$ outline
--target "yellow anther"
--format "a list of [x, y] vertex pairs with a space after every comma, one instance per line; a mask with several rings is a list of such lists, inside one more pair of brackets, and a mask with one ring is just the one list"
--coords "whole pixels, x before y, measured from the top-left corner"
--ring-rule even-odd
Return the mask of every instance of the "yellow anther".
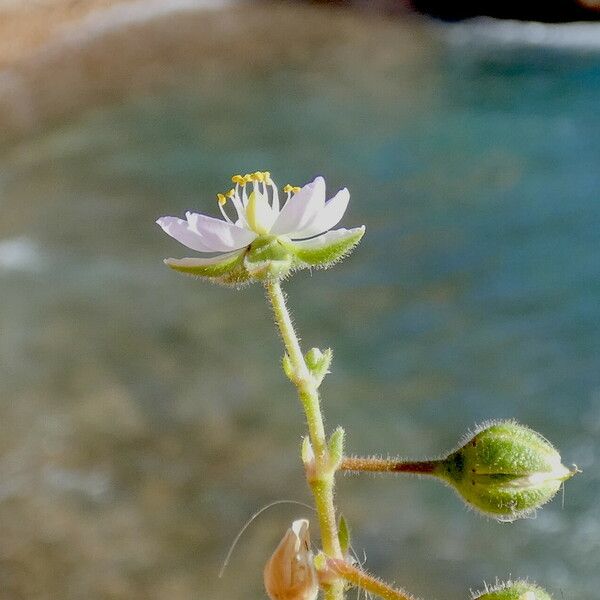
[[244, 177], [244, 181], [245, 183], [249, 183], [253, 181], [253, 175], [249, 174], [245, 174]]
[[227, 199], [225, 195], [220, 193], [218, 193], [217, 196], [218, 203], [221, 205], [223, 205], [226, 203]]
[[226, 195], [227, 198], [233, 198], [235, 195], [235, 188], [234, 190], [233, 188], [229, 190]]
[[243, 186], [246, 182], [245, 176], [241, 175], [237, 174], [239, 175], [233, 175], [231, 179], [233, 183], [238, 184]]
[[287, 193], [297, 193], [301, 188], [297, 186], [292, 186], [291, 184], [287, 184], [283, 189], [284, 192]]
[[258, 171], [257, 171], [252, 174], [252, 176], [254, 181], [263, 182], [264, 180], [264, 175], [262, 172]]
[[269, 184], [267, 185], [272, 185], [273, 183], [270, 172], [266, 171], [264, 172], [263, 172], [265, 183]]

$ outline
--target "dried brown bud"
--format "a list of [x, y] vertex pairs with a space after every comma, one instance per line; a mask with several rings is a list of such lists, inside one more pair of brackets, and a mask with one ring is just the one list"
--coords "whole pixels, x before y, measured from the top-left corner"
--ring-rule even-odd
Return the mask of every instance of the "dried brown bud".
[[266, 565], [264, 571], [264, 582], [267, 594], [271, 600], [316, 600], [319, 591], [317, 574], [313, 562], [313, 554], [310, 548], [309, 523], [307, 519], [299, 519], [293, 522]]

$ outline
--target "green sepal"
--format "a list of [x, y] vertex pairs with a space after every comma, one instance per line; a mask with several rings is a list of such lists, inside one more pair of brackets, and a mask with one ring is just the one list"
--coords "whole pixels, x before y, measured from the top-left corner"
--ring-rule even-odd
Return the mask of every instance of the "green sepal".
[[523, 580], [517, 580], [499, 584], [484, 591], [476, 593], [472, 600], [552, 600], [550, 595], [544, 590], [538, 586]]
[[320, 237], [322, 241], [319, 243], [317, 238], [309, 243], [305, 241], [295, 242], [287, 242], [286, 246], [294, 257], [294, 268], [299, 269], [313, 267], [326, 268], [337, 262], [350, 253], [363, 237], [365, 230], [364, 226], [350, 230], [343, 229], [330, 231]]
[[237, 286], [247, 282], [250, 277], [243, 265], [243, 250], [239, 250], [234, 252], [215, 257], [204, 259], [187, 258], [181, 259], [165, 259], [164, 263], [172, 269], [178, 272], [191, 276], [203, 278], [221, 284], [231, 286]]

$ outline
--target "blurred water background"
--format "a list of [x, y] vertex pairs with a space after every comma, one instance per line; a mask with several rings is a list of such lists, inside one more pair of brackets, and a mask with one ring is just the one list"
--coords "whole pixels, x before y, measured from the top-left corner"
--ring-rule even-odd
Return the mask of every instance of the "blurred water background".
[[416, 20], [387, 21], [362, 14], [280, 5], [210, 11], [190, 10], [70, 38], [4, 74], [5, 136], [0, 157], [0, 395], [0, 598], [262, 599], [261, 567], [292, 518], [311, 512], [283, 504], [263, 514], [243, 537], [222, 580], [216, 574], [232, 539], [251, 513], [275, 499], [310, 501], [297, 456], [304, 423], [294, 393], [277, 366], [282, 352], [260, 287], [234, 292], [187, 279], [162, 267], [161, 258], [187, 254], [153, 225], [157, 216], [193, 209], [217, 215], [214, 193], [225, 190], [232, 173], [267, 168], [279, 184], [300, 184], [323, 173], [331, 192], [347, 185], [353, 197], [344, 225], [367, 224], [367, 236], [351, 258], [328, 272], [301, 273], [286, 285], [304, 344], [335, 347], [334, 369], [323, 388], [328, 425], [344, 424], [351, 452], [427, 457], [449, 450], [469, 427], [486, 419], [514, 417], [544, 434], [585, 471], [536, 518], [508, 525], [489, 521], [464, 509], [451, 491], [430, 480], [345, 477], [339, 483], [338, 503], [353, 527], [356, 550], [372, 570], [425, 598], [457, 600], [496, 576], [528, 576], [545, 585], [558, 600], [595, 598], [600, 584], [600, 478], [596, 464], [600, 450], [600, 165], [600, 43], [552, 48], [553, 25], [520, 44], [481, 33], [481, 24], [438, 25]]

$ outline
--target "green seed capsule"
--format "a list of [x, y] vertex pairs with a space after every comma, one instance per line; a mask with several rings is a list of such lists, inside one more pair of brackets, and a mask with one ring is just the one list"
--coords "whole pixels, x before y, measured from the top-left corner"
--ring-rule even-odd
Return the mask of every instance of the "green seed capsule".
[[449, 483], [468, 504], [490, 516], [503, 521], [511, 521], [532, 512], [553, 498], [563, 482], [577, 471], [568, 469], [562, 464], [560, 455], [549, 442], [536, 432], [513, 421], [506, 421], [485, 425], [463, 446], [438, 463], [434, 473]]
[[525, 581], [510, 581], [489, 589], [474, 596], [473, 600], [552, 600], [550, 595], [540, 587]]

